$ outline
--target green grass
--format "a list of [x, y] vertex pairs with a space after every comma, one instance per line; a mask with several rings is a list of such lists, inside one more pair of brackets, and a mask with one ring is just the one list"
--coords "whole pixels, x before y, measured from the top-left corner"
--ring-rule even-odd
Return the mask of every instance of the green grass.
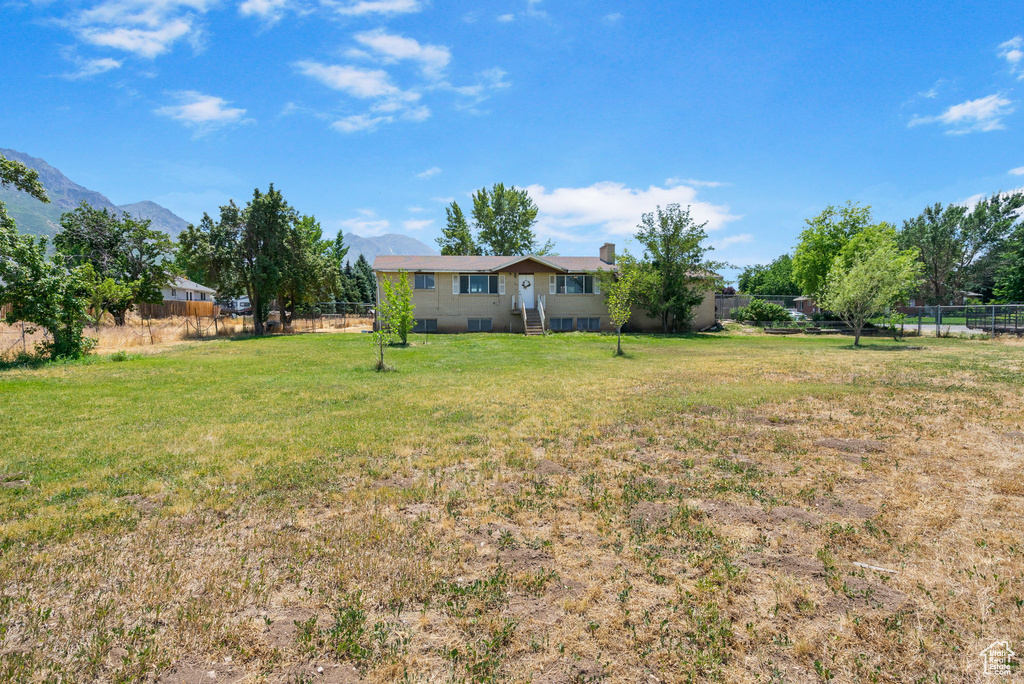
[[[716, 678], [746, 668], [733, 649], [764, 649], [802, 636], [779, 624], [815, 616], [815, 602], [801, 593], [789, 618], [776, 597], [774, 621], [742, 637], [744, 624], [764, 621], [764, 596], [745, 584], [744, 554], [770, 547], [769, 539], [738, 537], [693, 506], [700, 500], [722, 500], [749, 507], [805, 506], [873, 467], [891, 488], [909, 477], [898, 464], [945, 433], [932, 422], [941, 403], [952, 435], [970, 423], [1008, 430], [1024, 376], [1021, 347], [989, 341], [872, 339], [854, 351], [850, 339], [721, 334], [626, 337], [627, 358], [616, 358], [614, 336], [573, 334], [534, 338], [506, 335], [413, 336], [411, 346], [386, 351], [393, 372], [376, 373], [369, 336], [340, 333], [192, 343], [169, 352], [0, 372], [0, 576], [14, 577], [0, 601], [0, 640], [16, 635], [28, 649], [0, 658], [0, 679], [153, 677], [187, 654], [216, 660], [227, 655], [265, 674], [308, 658], [350, 661], [381, 679], [401, 679], [403, 666], [477, 682], [515, 678], [541, 663], [572, 663], [589, 657], [627, 678], [633, 667]], [[805, 530], [809, 559], [821, 548], [837, 563], [871, 554], [922, 553], [922, 540], [885, 517], [865, 528]], [[903, 445], [886, 455], [848, 463], [812, 445], [816, 435], [849, 434]], [[306, 613], [274, 619], [304, 625], [290, 643], [268, 650], [254, 625], [283, 606], [302, 606]], [[549, 602], [577, 632], [536, 627], [510, 599]], [[541, 456], [568, 465], [571, 473], [544, 475], [534, 471]], [[444, 644], [424, 639], [410, 614], [431, 623]], [[631, 517], [640, 504], [668, 511], [651, 522]], [[853, 666], [826, 646], [829, 668], [851, 674]], [[499, 549], [497, 565], [482, 564], [480, 538]], [[887, 664], [902, 677], [914, 667], [898, 658]], [[947, 617], [969, 633], [974, 617]], [[824, 650], [799, 659], [811, 671]], [[429, 513], [401, 513], [417, 504]]]

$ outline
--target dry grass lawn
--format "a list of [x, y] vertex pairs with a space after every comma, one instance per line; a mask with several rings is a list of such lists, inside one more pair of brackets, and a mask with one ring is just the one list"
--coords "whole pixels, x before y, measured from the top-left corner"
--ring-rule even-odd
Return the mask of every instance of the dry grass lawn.
[[1007, 341], [875, 340], [854, 351], [849, 339], [723, 335], [637, 337], [624, 341], [629, 358], [613, 358], [614, 338], [581, 333], [537, 339], [503, 335], [417, 336], [410, 348], [388, 350], [395, 372], [374, 374], [369, 336], [325, 335], [208, 341], [153, 355], [0, 373], [0, 681], [318, 682], [984, 682], [979, 651], [999, 639], [1024, 653], [1024, 345]]

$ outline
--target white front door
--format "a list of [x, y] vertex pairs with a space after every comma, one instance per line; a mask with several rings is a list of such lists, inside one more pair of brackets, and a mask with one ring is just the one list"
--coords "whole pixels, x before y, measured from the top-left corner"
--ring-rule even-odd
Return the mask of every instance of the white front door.
[[519, 275], [519, 292], [523, 308], [530, 309], [535, 308], [534, 301], [534, 276], [532, 275]]

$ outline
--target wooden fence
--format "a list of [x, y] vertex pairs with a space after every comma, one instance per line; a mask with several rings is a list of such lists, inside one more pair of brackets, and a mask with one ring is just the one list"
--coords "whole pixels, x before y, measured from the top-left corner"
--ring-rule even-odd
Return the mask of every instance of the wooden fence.
[[165, 301], [161, 304], [138, 304], [138, 314], [143, 318], [167, 318], [175, 316], [188, 317], [211, 317], [218, 316], [220, 312], [220, 307], [212, 302], [202, 301]]
[[11, 305], [7, 304], [9, 305], [4, 305], [0, 306], [0, 320], [3, 320], [8, 313], [9, 313], [11, 309]]

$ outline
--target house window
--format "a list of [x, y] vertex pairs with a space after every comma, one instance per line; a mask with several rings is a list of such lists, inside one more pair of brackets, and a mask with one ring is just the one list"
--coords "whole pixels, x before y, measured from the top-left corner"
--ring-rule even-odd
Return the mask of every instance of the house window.
[[569, 331], [573, 330], [573, 318], [550, 318], [550, 329], [553, 331]]
[[492, 329], [492, 319], [488, 318], [470, 318], [468, 321], [468, 332], [490, 332]]
[[176, 289], [171, 289], [170, 293], [171, 298], [176, 298], [177, 296], [177, 294]]
[[415, 274], [414, 279], [414, 289], [419, 290], [435, 290], [435, 279], [434, 274]]
[[596, 331], [600, 330], [600, 317], [589, 317], [587, 318], [578, 318], [577, 323], [578, 329], [582, 331]]
[[437, 333], [437, 319], [416, 319], [412, 331], [416, 333]]
[[559, 294], [594, 294], [594, 277], [589, 275], [558, 275], [556, 282], [556, 292]]
[[497, 275], [460, 275], [460, 294], [498, 294], [499, 291]]

